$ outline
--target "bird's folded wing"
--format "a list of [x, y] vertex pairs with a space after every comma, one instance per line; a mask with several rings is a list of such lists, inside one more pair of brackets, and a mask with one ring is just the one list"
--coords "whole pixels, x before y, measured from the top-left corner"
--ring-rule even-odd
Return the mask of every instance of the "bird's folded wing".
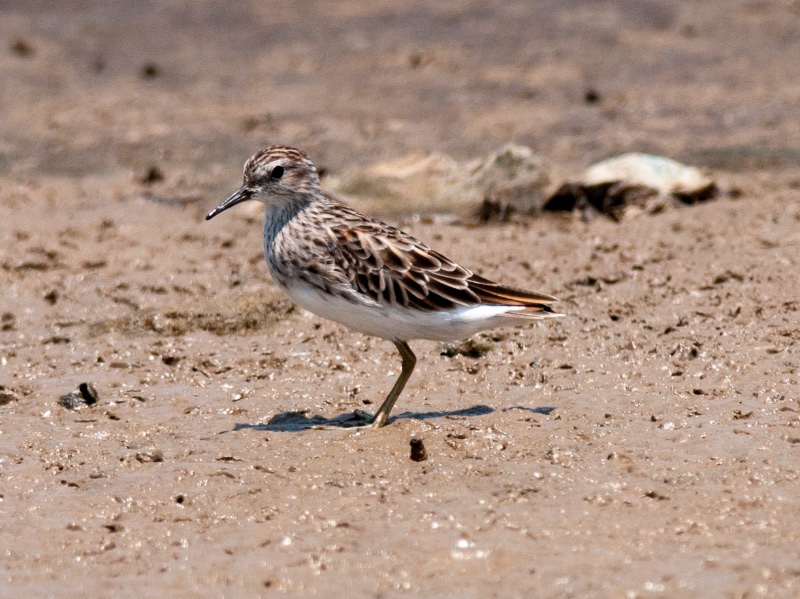
[[551, 296], [502, 286], [473, 273], [408, 235], [392, 227], [376, 221], [366, 223], [362, 221], [349, 227], [330, 229], [336, 240], [331, 245], [331, 266], [337, 269], [348, 281], [353, 290], [374, 302], [425, 311], [475, 306], [482, 304], [523, 307], [525, 312], [553, 312], [548, 304], [558, 301]]

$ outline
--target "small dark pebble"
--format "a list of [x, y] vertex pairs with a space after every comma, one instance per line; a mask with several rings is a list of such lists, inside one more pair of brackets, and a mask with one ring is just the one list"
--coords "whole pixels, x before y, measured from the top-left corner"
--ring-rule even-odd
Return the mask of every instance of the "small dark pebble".
[[589, 104], [595, 104], [601, 101], [601, 95], [597, 90], [592, 88], [587, 88], [584, 93], [584, 101]]
[[661, 501], [670, 499], [669, 498], [669, 497], [656, 491], [648, 491], [650, 492], [646, 492], [644, 496], [648, 498], [655, 499]]
[[146, 171], [139, 176], [139, 182], [146, 185], [151, 185], [160, 182], [164, 180], [164, 176], [161, 170], [156, 166], [150, 166]]
[[81, 395], [88, 405], [92, 405], [99, 400], [99, 395], [94, 386], [88, 383], [81, 383], [79, 386], [79, 391]]
[[34, 51], [32, 47], [29, 43], [22, 39], [18, 37], [11, 45], [11, 50], [17, 55], [23, 57], [27, 57], [33, 55]]
[[94, 386], [89, 383], [81, 383], [77, 389], [60, 397], [59, 402], [62, 406], [68, 409], [79, 409], [85, 406], [93, 406], [99, 401], [99, 395]]
[[410, 441], [410, 460], [417, 462], [426, 461], [428, 458], [427, 452], [424, 445], [422, 439], [412, 438]]
[[59, 297], [59, 293], [57, 290], [53, 289], [44, 296], [44, 300], [51, 305], [53, 305], [58, 301]]
[[143, 78], [148, 79], [154, 79], [160, 75], [160, 68], [155, 62], [149, 62], [144, 64], [141, 68], [141, 74]]
[[408, 63], [410, 67], [414, 69], [419, 68], [425, 65], [428, 61], [422, 53], [418, 52], [412, 52], [408, 57]]
[[181, 358], [177, 356], [167, 355], [166, 356], [162, 356], [162, 361], [165, 365], [169, 366], [173, 366], [177, 364], [180, 360]]

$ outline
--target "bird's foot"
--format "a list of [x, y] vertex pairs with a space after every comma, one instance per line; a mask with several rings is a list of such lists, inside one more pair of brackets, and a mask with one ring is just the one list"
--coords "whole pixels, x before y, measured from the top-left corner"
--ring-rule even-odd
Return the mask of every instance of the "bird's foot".
[[361, 410], [355, 410], [354, 412], [342, 415], [336, 418], [335, 419], [340, 426], [350, 428], [374, 426], [375, 418], [373, 415]]

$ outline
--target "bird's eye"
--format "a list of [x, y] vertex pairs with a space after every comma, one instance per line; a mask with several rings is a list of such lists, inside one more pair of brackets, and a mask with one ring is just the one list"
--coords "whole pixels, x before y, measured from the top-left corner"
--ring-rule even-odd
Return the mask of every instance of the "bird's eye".
[[284, 167], [280, 166], [275, 166], [269, 175], [271, 179], [276, 181], [281, 179], [285, 171]]

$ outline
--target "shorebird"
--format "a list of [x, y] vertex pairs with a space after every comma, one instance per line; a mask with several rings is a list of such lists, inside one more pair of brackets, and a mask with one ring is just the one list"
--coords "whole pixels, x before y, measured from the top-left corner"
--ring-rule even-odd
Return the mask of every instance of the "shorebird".
[[392, 341], [400, 352], [403, 368], [390, 392], [374, 416], [359, 415], [360, 422], [377, 428], [385, 425], [392, 409], [413, 371], [417, 360], [407, 341], [417, 339], [451, 341], [465, 338], [485, 329], [561, 316], [550, 307], [557, 299], [549, 295], [499, 284], [474, 273], [397, 228], [362, 214], [343, 203], [326, 196], [321, 188], [316, 168], [304, 151], [284, 146], [272, 146], [258, 152], [245, 163], [243, 184], [237, 191], [206, 216], [207, 220], [246, 200], [259, 200], [266, 206], [263, 235], [265, 257], [274, 281], [296, 304], [324, 318], [338, 322], [356, 331]]

